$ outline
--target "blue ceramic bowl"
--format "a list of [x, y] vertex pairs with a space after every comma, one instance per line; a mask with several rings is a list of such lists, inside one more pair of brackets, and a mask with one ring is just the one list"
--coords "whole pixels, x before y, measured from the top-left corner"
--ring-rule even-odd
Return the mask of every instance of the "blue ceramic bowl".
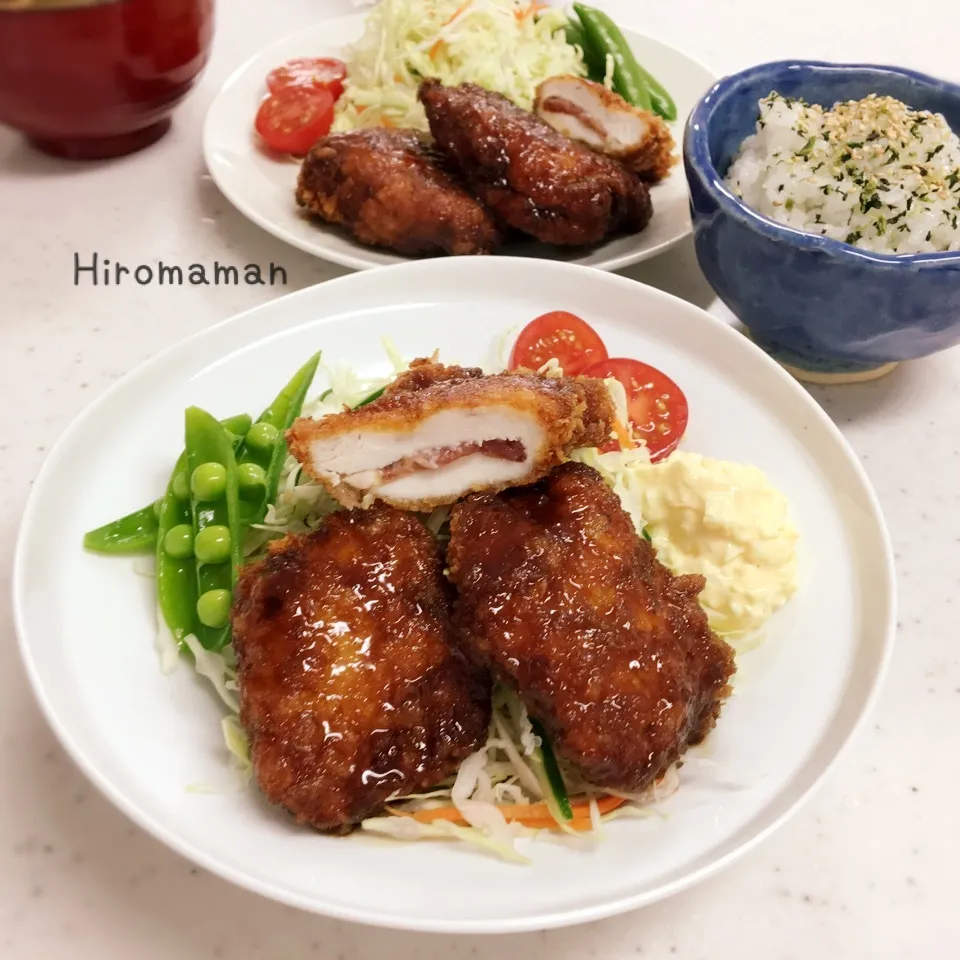
[[829, 238], [800, 232], [754, 212], [724, 186], [722, 180], [743, 139], [755, 132], [760, 100], [772, 91], [829, 107], [838, 101], [862, 98], [871, 93], [893, 96], [912, 107], [942, 113], [954, 131], [960, 131], [960, 87], [911, 71], [891, 67], [790, 61], [764, 64], [720, 80], [695, 107], [685, 131], [684, 160], [690, 190], [697, 259], [710, 284], [763, 348], [785, 363], [813, 373], [859, 374], [898, 361], [923, 357], [960, 343], [960, 252], [908, 255], [873, 254]]

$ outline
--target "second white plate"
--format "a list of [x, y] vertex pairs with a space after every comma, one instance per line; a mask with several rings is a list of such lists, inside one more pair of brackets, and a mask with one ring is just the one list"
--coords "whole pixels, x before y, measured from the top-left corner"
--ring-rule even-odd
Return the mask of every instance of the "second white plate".
[[[238, 210], [273, 236], [320, 258], [358, 270], [402, 262], [410, 259], [388, 251], [363, 246], [342, 229], [317, 223], [300, 214], [293, 196], [299, 165], [270, 159], [258, 147], [252, 125], [258, 104], [266, 93], [265, 78], [270, 69], [292, 58], [307, 56], [341, 56], [343, 47], [362, 36], [364, 18], [359, 15], [324, 21], [273, 43], [237, 69], [226, 82], [208, 111], [203, 133], [203, 148], [207, 167], [221, 191]], [[606, 270], [618, 269], [664, 252], [691, 233], [687, 188], [681, 163], [676, 166], [668, 179], [651, 190], [655, 216], [639, 235], [614, 238], [598, 246], [582, 249], [549, 247], [535, 242], [512, 244], [503, 251], [508, 255], [563, 260]], [[683, 53], [652, 38], [625, 29], [624, 34], [640, 62], [670, 91], [678, 107], [678, 119], [672, 126], [679, 147], [686, 119], [698, 99], [716, 79], [704, 66]]]

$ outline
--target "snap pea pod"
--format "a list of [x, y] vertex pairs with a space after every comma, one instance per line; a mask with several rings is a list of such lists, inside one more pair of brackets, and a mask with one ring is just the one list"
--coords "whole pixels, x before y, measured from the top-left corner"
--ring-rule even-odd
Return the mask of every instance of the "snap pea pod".
[[287, 454], [287, 448], [284, 434], [299, 416], [318, 367], [320, 356], [318, 351], [302, 366], [250, 429], [237, 457], [241, 485], [244, 493], [244, 500], [241, 506], [242, 523], [250, 525], [262, 521], [270, 504], [275, 502], [281, 473]]
[[185, 414], [185, 445], [190, 487], [190, 506], [193, 530], [193, 551], [195, 560], [197, 637], [206, 649], [221, 650], [230, 639], [229, 614], [242, 554], [237, 463], [230, 437], [219, 422], [207, 412], [197, 407], [189, 407]]
[[667, 121], [672, 122], [677, 119], [677, 107], [669, 92], [644, 68], [638, 64], [639, 69], [645, 81], [650, 97], [653, 111]]
[[612, 55], [614, 60], [614, 89], [628, 102], [643, 109], [652, 110], [669, 122], [677, 118], [676, 105], [666, 89], [647, 71], [638, 63], [629, 45], [612, 19], [604, 12], [583, 4], [575, 3], [573, 7], [580, 19], [588, 45], [594, 48], [593, 56], [605, 60], [607, 54]]
[[363, 399], [353, 407], [354, 410], [359, 409], [368, 405], [379, 399], [384, 394], [386, 387], [381, 387]]
[[[192, 517], [189, 497], [177, 496], [182, 490], [182, 480], [187, 467], [187, 456], [184, 452], [179, 458], [168, 483], [165, 495], [160, 501], [156, 542], [156, 587], [158, 604], [165, 623], [181, 647], [185, 636], [197, 633], [197, 617], [196, 610], [197, 588], [195, 563], [192, 557]], [[169, 551], [168, 545], [178, 542], [182, 548]], [[185, 531], [188, 536], [186, 547], [182, 546]]]
[[554, 753], [548, 738], [540, 723], [531, 717], [531, 723], [534, 734], [540, 739], [540, 746], [535, 749], [532, 759], [535, 771], [544, 789], [544, 795], [547, 806], [555, 820], [561, 825], [573, 819], [573, 813], [566, 787]]
[[592, 44], [588, 42], [583, 26], [578, 20], [570, 19], [565, 29], [567, 45], [579, 47], [583, 54], [584, 64], [587, 70], [587, 75], [590, 80], [599, 83], [603, 83], [606, 77], [606, 57]]
[[124, 554], [137, 553], [151, 550], [156, 545], [158, 526], [158, 513], [161, 501], [158, 501], [85, 534], [83, 540], [84, 547], [93, 551], [106, 554]]
[[[163, 507], [164, 497], [126, 516], [84, 534], [83, 544], [87, 549], [104, 554], [117, 555], [154, 551], [158, 541], [159, 517]], [[243, 414], [221, 420], [221, 424], [233, 435], [235, 448], [239, 445], [253, 422], [249, 415]]]

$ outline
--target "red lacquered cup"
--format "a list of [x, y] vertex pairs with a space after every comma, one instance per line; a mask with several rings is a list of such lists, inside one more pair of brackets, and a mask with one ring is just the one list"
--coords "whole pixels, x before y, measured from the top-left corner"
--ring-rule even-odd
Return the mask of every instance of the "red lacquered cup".
[[207, 61], [213, 30], [213, 0], [0, 0], [0, 122], [18, 129], [43, 151], [71, 159], [98, 159], [130, 153], [157, 141], [169, 129], [172, 110], [190, 89]]

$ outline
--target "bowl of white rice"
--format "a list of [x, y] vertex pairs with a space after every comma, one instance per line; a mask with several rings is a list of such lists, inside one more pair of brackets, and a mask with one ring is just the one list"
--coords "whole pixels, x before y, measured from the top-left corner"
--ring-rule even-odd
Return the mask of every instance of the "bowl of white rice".
[[893, 67], [791, 61], [760, 65], [719, 81], [698, 104], [688, 121], [684, 149], [698, 261], [709, 282], [760, 345], [805, 380], [864, 380], [884, 373], [899, 361], [914, 359], [960, 344], [960, 86]]

